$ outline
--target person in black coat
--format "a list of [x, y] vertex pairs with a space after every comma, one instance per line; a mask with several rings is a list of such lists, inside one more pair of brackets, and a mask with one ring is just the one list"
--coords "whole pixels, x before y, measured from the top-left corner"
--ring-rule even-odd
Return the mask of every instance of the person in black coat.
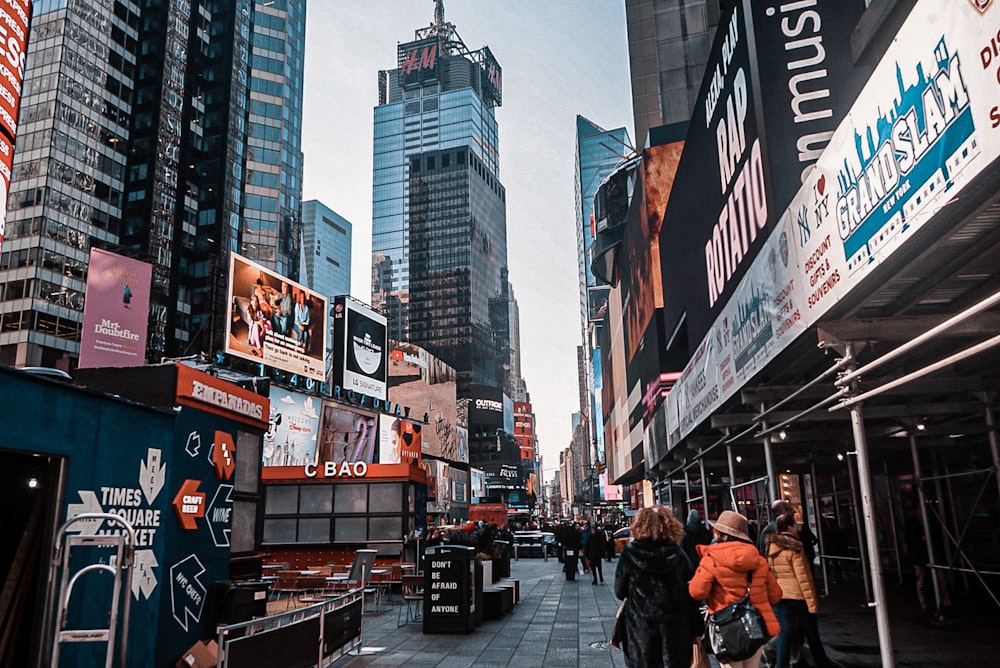
[[687, 668], [692, 662], [693, 644], [702, 631], [702, 621], [696, 604], [688, 594], [688, 582], [692, 575], [691, 565], [678, 544], [683, 535], [683, 526], [666, 505], [640, 509], [631, 525], [631, 540], [621, 552], [615, 575], [615, 596], [624, 601], [621, 617], [621, 644], [628, 667], [635, 668], [658, 666]]
[[590, 536], [587, 542], [586, 548], [592, 576], [592, 584], [598, 584], [598, 577], [603, 584], [604, 581], [602, 561], [606, 548], [606, 541], [603, 530], [599, 529], [596, 525], [590, 527]]
[[575, 581], [578, 568], [578, 564], [581, 553], [581, 537], [579, 529], [571, 525], [568, 526], [563, 538], [564, 556], [564, 570], [567, 581]]
[[687, 522], [684, 526], [684, 534], [681, 545], [685, 553], [688, 557], [691, 563], [693, 569], [697, 569], [700, 557], [697, 553], [696, 546], [710, 544], [714, 538], [711, 531], [705, 524], [698, 510], [693, 509], [688, 512]]

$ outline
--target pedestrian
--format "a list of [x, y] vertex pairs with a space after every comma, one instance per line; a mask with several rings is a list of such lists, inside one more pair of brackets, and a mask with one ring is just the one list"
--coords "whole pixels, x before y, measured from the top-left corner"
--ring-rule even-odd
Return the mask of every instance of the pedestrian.
[[[748, 585], [750, 602], [760, 612], [770, 636], [778, 636], [780, 627], [771, 605], [781, 600], [782, 591], [764, 558], [758, 552], [747, 534], [748, 522], [746, 517], [734, 511], [728, 510], [722, 512], [716, 522], [711, 522], [715, 544], [695, 546], [700, 559], [699, 565], [688, 586], [688, 590], [692, 598], [698, 601], [705, 600], [709, 612], [713, 613], [742, 599], [747, 593]], [[755, 654], [746, 660], [719, 664], [724, 668], [758, 668], [764, 648], [760, 647]]]
[[587, 557], [590, 563], [590, 568], [592, 576], [592, 584], [597, 585], [600, 578], [600, 584], [604, 584], [603, 567], [602, 561], [606, 548], [606, 542], [603, 530], [602, 530], [595, 525], [591, 527], [590, 536], [587, 542]]
[[605, 538], [605, 556], [607, 561], [611, 562], [615, 556], [614, 539], [613, 535], [614, 533], [614, 525], [609, 526], [605, 525], [603, 533]]
[[563, 538], [564, 556], [564, 562], [563, 566], [567, 581], [575, 581], [576, 577], [581, 550], [581, 538], [579, 529], [572, 525], [568, 525]]
[[695, 602], [687, 595], [687, 585], [692, 570], [679, 545], [684, 528], [665, 505], [640, 509], [631, 523], [631, 541], [620, 553], [615, 575], [614, 592], [616, 597], [624, 601], [622, 612], [622, 646], [627, 666], [637, 668], [656, 666], [688, 668], [691, 664], [694, 644], [702, 631], [702, 621]]
[[578, 532], [581, 540], [581, 558], [584, 574], [588, 573], [590, 570], [588, 554], [589, 556], [588, 545], [591, 533], [589, 529], [589, 525], [584, 524]]
[[776, 668], [789, 668], [791, 661], [792, 635], [795, 628], [801, 624], [804, 628], [813, 660], [817, 668], [831, 668], [836, 665], [827, 655], [820, 639], [816, 615], [818, 608], [818, 599], [815, 589], [812, 572], [807, 563], [803, 544], [799, 537], [794, 515], [785, 513], [776, 520], [776, 530], [767, 536], [768, 562], [782, 592], [781, 600], [773, 606], [781, 628], [776, 645]]
[[[787, 500], [778, 499], [771, 503], [771, 508], [773, 520], [761, 531], [757, 539], [757, 547], [763, 556], [767, 557], [767, 540], [769, 535], [775, 532], [777, 518], [786, 514], [790, 514], [794, 517], [796, 511], [793, 505]], [[799, 537], [803, 544], [804, 554], [811, 570], [815, 560], [815, 546], [819, 541], [805, 523], [798, 525]]]
[[685, 553], [691, 562], [693, 568], [697, 569], [699, 558], [696, 549], [696, 545], [706, 545], [712, 543], [712, 532], [705, 524], [698, 510], [693, 509], [688, 512], [687, 522], [684, 526], [684, 536], [682, 540], [681, 545]]
[[[917, 512], [909, 512], [905, 518], [905, 530], [904, 535], [907, 553], [914, 571], [917, 596], [924, 617], [931, 622], [939, 622], [943, 617], [944, 608], [949, 608], [951, 603], [945, 570], [930, 568], [930, 552], [920, 516]], [[943, 545], [936, 539], [933, 548], [935, 561], [941, 563], [943, 555]], [[933, 589], [932, 576], [937, 582], [937, 595], [940, 599], [940, 610]]]

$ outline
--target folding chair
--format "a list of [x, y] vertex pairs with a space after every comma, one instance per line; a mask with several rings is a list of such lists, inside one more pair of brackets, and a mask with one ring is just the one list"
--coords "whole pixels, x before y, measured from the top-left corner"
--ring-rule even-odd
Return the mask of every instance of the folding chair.
[[270, 591], [276, 602], [280, 602], [282, 594], [287, 594], [286, 610], [290, 607], [293, 599], [300, 591], [297, 584], [300, 574], [296, 571], [279, 571], [277, 574], [277, 579], [271, 584]]
[[[424, 575], [402, 575], [401, 579], [402, 595], [402, 601], [397, 618], [397, 627], [421, 619], [424, 599]], [[405, 609], [406, 622], [402, 621]]]

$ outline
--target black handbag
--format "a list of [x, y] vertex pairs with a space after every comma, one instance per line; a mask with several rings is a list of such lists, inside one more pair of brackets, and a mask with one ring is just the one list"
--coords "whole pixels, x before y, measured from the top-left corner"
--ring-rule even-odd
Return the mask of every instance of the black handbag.
[[713, 613], [705, 612], [706, 643], [709, 649], [720, 662], [726, 663], [745, 660], [751, 657], [769, 638], [765, 622], [761, 614], [750, 602], [749, 597], [752, 572], [747, 574], [747, 592], [743, 598]]

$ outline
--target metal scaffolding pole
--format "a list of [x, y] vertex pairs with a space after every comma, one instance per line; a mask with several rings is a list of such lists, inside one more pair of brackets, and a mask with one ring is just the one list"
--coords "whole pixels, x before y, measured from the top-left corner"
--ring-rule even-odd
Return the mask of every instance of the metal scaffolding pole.
[[888, 609], [886, 601], [875, 516], [875, 500], [871, 480], [871, 471], [862, 413], [860, 404], [853, 404], [850, 410], [851, 420], [858, 463], [858, 474], [869, 557], [869, 567], [872, 581], [873, 597], [879, 640], [883, 668], [892, 668], [894, 664]]
[[[768, 480], [769, 503], [779, 499], [777, 488], [777, 477], [774, 465], [771, 440], [769, 433], [765, 433], [763, 439], [763, 443]], [[760, 410], [763, 414], [767, 409], [766, 404], [761, 403]], [[763, 430], [767, 432], [767, 423], [762, 421], [761, 425]]]
[[[925, 540], [929, 564], [936, 564], [933, 541], [931, 539], [930, 523], [927, 511], [927, 502], [922, 483], [922, 476], [916, 437], [910, 433], [909, 441], [916, 485], [918, 494], [919, 507]], [[932, 571], [929, 575], [933, 587], [936, 611], [941, 611], [941, 593], [936, 571]], [[927, 564], [920, 564], [923, 568], [927, 568]]]
[[[731, 490], [736, 483], [735, 472], [735, 458], [732, 445], [727, 445], [727, 454], [729, 477], [729, 484]], [[739, 512], [735, 500], [731, 495], [731, 499], [732, 510]]]

